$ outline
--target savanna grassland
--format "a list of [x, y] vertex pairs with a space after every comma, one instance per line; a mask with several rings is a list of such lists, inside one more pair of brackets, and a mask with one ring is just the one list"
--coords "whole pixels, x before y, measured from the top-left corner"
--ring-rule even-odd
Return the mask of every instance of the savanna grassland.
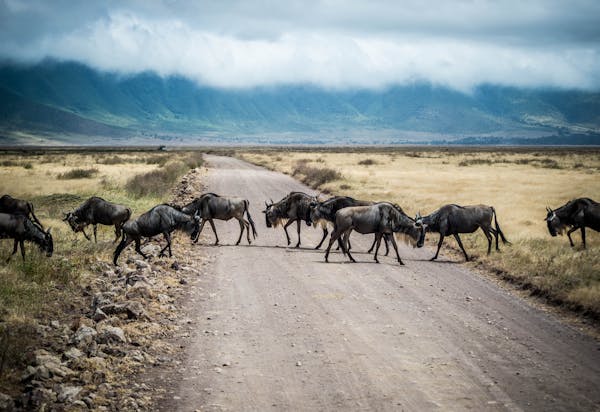
[[114, 228], [100, 225], [98, 229], [98, 244], [94, 243], [91, 226], [86, 229], [93, 241], [87, 241], [81, 233], [75, 234], [66, 223], [62, 221], [65, 212], [72, 210], [91, 196], [100, 196], [110, 201], [130, 206], [134, 218], [159, 203], [166, 201], [179, 177], [202, 162], [201, 152], [122, 151], [118, 152], [44, 150], [37, 152], [7, 151], [0, 153], [0, 193], [32, 201], [36, 215], [46, 228], [50, 227], [54, 242], [54, 255], [48, 259], [33, 243], [25, 242], [26, 258], [24, 262], [18, 252], [9, 263], [4, 263], [12, 251], [13, 240], [0, 240], [0, 388], [17, 388], [23, 365], [27, 363], [32, 349], [52, 345], [53, 339], [47, 334], [58, 333], [46, 328], [49, 320], [59, 319], [63, 322], [81, 314], [82, 307], [89, 306], [89, 285], [110, 261], [114, 247]]
[[[486, 255], [487, 241], [481, 231], [461, 236], [467, 252], [476, 259], [468, 265], [481, 267], [517, 284], [553, 302], [596, 318], [600, 317], [600, 233], [587, 229], [587, 249], [582, 249], [579, 231], [572, 235], [576, 246], [571, 249], [566, 236], [551, 238], [544, 220], [547, 206], [555, 208], [578, 196], [600, 200], [600, 152], [596, 149], [583, 150], [535, 149], [388, 148], [390, 149], [268, 150], [248, 150], [237, 154], [245, 160], [292, 175], [315, 188], [333, 195], [346, 195], [365, 200], [385, 200], [397, 203], [410, 215], [430, 213], [446, 203], [492, 205], [496, 209], [500, 226], [512, 245], [500, 245], [501, 253]], [[447, 248], [441, 252], [453, 254], [452, 260], [462, 261], [462, 256]], [[454, 238], [446, 238], [444, 244], [452, 249], [457, 248]], [[430, 244], [437, 244], [438, 235], [430, 233], [427, 237]]]

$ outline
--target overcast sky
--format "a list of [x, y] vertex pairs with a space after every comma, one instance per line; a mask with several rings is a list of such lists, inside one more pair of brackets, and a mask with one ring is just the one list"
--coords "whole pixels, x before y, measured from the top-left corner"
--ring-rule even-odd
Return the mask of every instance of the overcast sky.
[[350, 0], [302, 1], [292, 0], [270, 1], [255, 0], [241, 1], [214, 0], [210, 1], [144, 0], [118, 1], [56, 0], [0, 0], [0, 57], [34, 63], [46, 57], [83, 62], [98, 69], [128, 74], [151, 70], [163, 75], [182, 75], [205, 85], [221, 87], [248, 87], [284, 84], [309, 83], [329, 88], [376, 88], [419, 81], [427, 81], [465, 91], [481, 83], [534, 87], [543, 86], [600, 90], [600, 0], [580, 1], [527, 0], [491, 1], [476, 0], [466, 1], [365, 1]]

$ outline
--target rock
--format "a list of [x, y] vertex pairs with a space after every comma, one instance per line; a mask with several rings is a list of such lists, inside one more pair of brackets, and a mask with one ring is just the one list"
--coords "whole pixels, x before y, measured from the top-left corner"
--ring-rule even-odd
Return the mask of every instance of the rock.
[[42, 410], [48, 408], [42, 408], [42, 406], [55, 401], [56, 399], [56, 394], [52, 390], [42, 387], [38, 387], [36, 386], [27, 388], [21, 399], [23, 406], [23, 410]]
[[146, 262], [142, 260], [136, 260], [134, 261], [136, 268], [141, 269], [146, 269], [150, 267], [150, 265]]
[[165, 304], [163, 303], [168, 303], [172, 301], [172, 300], [168, 295], [162, 294], [158, 294], [158, 296], [157, 297], [159, 302]]
[[298, 367], [302, 366], [302, 362], [301, 361], [297, 361], [296, 363], [296, 367], [297, 365]]
[[98, 308], [96, 308], [92, 317], [93, 320], [97, 322], [100, 322], [107, 319], [109, 317], [108, 316], [102, 309]]
[[67, 403], [71, 403], [75, 401], [82, 390], [82, 387], [77, 386], [73, 386], [61, 385], [60, 389], [59, 389], [57, 398], [58, 402]]
[[127, 317], [131, 319], [147, 318], [147, 315], [143, 307], [140, 302], [134, 301], [129, 302], [116, 304], [116, 303], [109, 304], [102, 307], [101, 308], [102, 311], [110, 315], [127, 314]]
[[136, 282], [134, 286], [127, 291], [126, 295], [127, 299], [137, 299], [135, 298], [151, 299], [153, 295], [152, 291], [148, 284], [144, 282]]
[[0, 392], [0, 411], [13, 412], [15, 407], [13, 399], [9, 396], [5, 394]]
[[84, 356], [84, 353], [75, 347], [70, 348], [70, 349], [63, 353], [63, 358], [67, 359], [68, 360], [74, 360], [78, 359], [83, 356]]
[[127, 341], [124, 331], [118, 327], [108, 326], [104, 326], [100, 331], [100, 332], [96, 338], [96, 342], [106, 344], [118, 342], [122, 343], [126, 343]]
[[60, 322], [56, 320], [54, 320], [50, 322], [50, 326], [51, 326], [56, 329], [60, 328]]
[[180, 284], [184, 285], [188, 284], [188, 282], [185, 278], [181, 278], [179, 281]]
[[127, 274], [125, 283], [128, 285], [132, 286], [139, 282], [143, 282], [147, 284], [148, 284], [148, 280], [146, 276], [137, 273], [137, 271], [132, 271], [132, 273]]
[[102, 307], [108, 305], [112, 303], [115, 297], [115, 293], [111, 292], [100, 292], [102, 293], [97, 293], [94, 297], [92, 306], [94, 309], [98, 307]]
[[59, 357], [48, 353], [45, 349], [40, 349], [34, 352], [35, 360], [37, 367], [34, 374], [37, 379], [47, 379], [53, 376], [63, 377], [75, 374], [72, 370], [63, 365]]
[[94, 339], [97, 334], [96, 330], [90, 327], [86, 326], [81, 326], [75, 333], [71, 338], [71, 342], [76, 345], [80, 349], [85, 347], [92, 343]]
[[172, 267], [170, 268], [176, 271], [180, 269], [180, 266], [178, 262], [176, 261], [172, 263], [170, 267]]

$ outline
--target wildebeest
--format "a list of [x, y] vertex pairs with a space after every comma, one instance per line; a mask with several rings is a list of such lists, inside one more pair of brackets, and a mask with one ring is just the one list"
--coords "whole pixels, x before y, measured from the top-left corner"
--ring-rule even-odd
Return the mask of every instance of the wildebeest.
[[91, 240], [86, 233], [84, 229], [89, 224], [93, 225], [94, 240], [97, 242], [97, 224], [110, 225], [114, 225], [116, 238], [113, 243], [117, 241], [121, 236], [121, 229], [123, 225], [131, 216], [131, 209], [125, 206], [109, 202], [99, 197], [93, 196], [88, 199], [81, 205], [73, 211], [66, 213], [63, 221], [67, 221], [74, 232], [82, 232], [87, 240]]
[[18, 214], [26, 216], [39, 225], [43, 230], [43, 226], [34, 213], [34, 208], [32, 203], [28, 201], [14, 198], [7, 194], [0, 197], [0, 213], [13, 214]]
[[[323, 237], [315, 249], [319, 249], [324, 241], [328, 233], [327, 227], [328, 223], [335, 224], [335, 215], [338, 210], [348, 207], [373, 205], [376, 202], [357, 200], [351, 197], [345, 196], [335, 196], [322, 202], [316, 201], [310, 203], [310, 219], [315, 226], [320, 225], [323, 230]], [[386, 257], [389, 251], [388, 246], [388, 235], [386, 234], [384, 238], [386, 249]], [[375, 240], [368, 252], [369, 254], [375, 248], [376, 242]], [[347, 249], [351, 249], [350, 243]]]
[[[459, 235], [461, 233], [474, 233], [479, 227], [483, 231], [488, 241], [488, 254], [491, 252], [492, 234], [494, 235], [496, 243], [496, 250], [499, 250], [498, 241], [498, 236], [500, 236], [504, 244], [509, 243], [505, 237], [498, 224], [495, 209], [488, 205], [461, 206], [454, 204], [448, 204], [440, 208], [427, 216], [422, 217], [417, 214], [417, 221], [421, 221], [428, 231], [440, 233], [436, 254], [430, 260], [436, 260], [445, 236], [453, 235], [468, 262], [469, 258], [464, 248]], [[492, 217], [494, 220], [495, 228], [492, 227]]]
[[589, 198], [579, 198], [570, 201], [558, 208], [553, 210], [547, 207], [547, 215], [546, 220], [549, 232], [553, 237], [562, 233], [565, 228], [569, 226], [570, 228], [567, 232], [571, 247], [575, 246], [571, 237], [571, 233], [579, 229], [581, 230], [582, 243], [585, 249], [586, 243], [585, 228], [587, 227], [600, 232], [600, 204]]
[[[289, 235], [286, 228], [296, 221], [297, 225], [298, 241], [295, 247], [299, 247], [301, 242], [300, 233], [301, 221], [305, 221], [308, 226], [311, 226], [310, 211], [310, 203], [317, 201], [317, 198], [301, 192], [292, 192], [275, 204], [272, 200], [270, 205], [265, 201], [266, 209], [262, 212], [265, 213], [267, 227], [276, 227], [283, 224], [288, 246], [291, 242]], [[326, 233], [324, 228], [323, 232]]]
[[44, 251], [48, 257], [52, 256], [53, 250], [53, 240], [49, 229], [45, 231], [39, 226], [33, 223], [26, 215], [0, 213], [0, 238], [14, 239], [14, 244], [13, 251], [6, 261], [8, 262], [17, 251], [19, 244], [23, 260], [25, 259], [24, 241], [30, 241], [35, 243], [39, 246], [40, 250]]
[[175, 230], [181, 230], [191, 235], [192, 240], [196, 237], [199, 229], [199, 218], [197, 215], [191, 216], [177, 210], [170, 205], [162, 204], [154, 207], [150, 210], [141, 215], [136, 219], [127, 222], [122, 226], [123, 236], [121, 241], [114, 252], [113, 262], [116, 266], [118, 258], [124, 248], [128, 246], [131, 242], [135, 241], [135, 249], [144, 259], [148, 257], [140, 249], [142, 236], [149, 238], [158, 235], [162, 233], [168, 244], [160, 251], [159, 256], [163, 255], [166, 249], [168, 249], [170, 258], [172, 256], [171, 245], [171, 238], [170, 234]]
[[[377, 245], [375, 251], [374, 260], [379, 263], [377, 255], [381, 240], [384, 234], [403, 233], [415, 241], [417, 247], [422, 247], [424, 242], [425, 232], [423, 225], [417, 222], [408, 216], [397, 206], [387, 202], [383, 202], [368, 206], [360, 206], [341, 209], [336, 213], [334, 230], [331, 236], [325, 255], [325, 261], [328, 262], [328, 257], [332, 244], [343, 235], [342, 246], [343, 252], [348, 254], [351, 261], [356, 262], [347, 248], [347, 242], [351, 232], [354, 230], [362, 234], [375, 233]], [[399, 255], [397, 245], [395, 240], [392, 235], [391, 241], [395, 251], [399, 264], [404, 265]]]
[[[254, 222], [249, 212], [249, 200], [236, 197], [225, 197], [212, 193], [206, 193], [195, 199], [181, 209], [185, 214], [192, 215], [197, 213], [201, 220], [201, 223], [198, 235], [202, 232], [204, 224], [208, 221], [211, 226], [216, 238], [215, 245], [219, 244], [219, 240], [213, 220], [214, 219], [227, 221], [233, 218], [237, 219], [240, 226], [240, 234], [236, 244], [237, 246], [240, 242], [245, 228], [247, 233], [247, 240], [249, 244], [251, 243], [250, 236], [250, 226], [252, 229], [253, 238], [256, 238], [257, 234]], [[244, 214], [246, 214], [248, 220], [244, 219]], [[197, 242], [198, 238], [194, 240]]]

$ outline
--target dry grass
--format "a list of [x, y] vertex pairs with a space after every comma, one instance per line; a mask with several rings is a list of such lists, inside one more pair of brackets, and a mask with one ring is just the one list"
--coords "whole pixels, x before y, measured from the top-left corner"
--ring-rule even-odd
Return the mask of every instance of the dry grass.
[[[318, 166], [340, 171], [342, 177], [321, 185], [321, 190], [367, 200], [389, 200], [399, 204], [413, 216], [418, 210], [424, 215], [447, 203], [492, 205], [496, 208], [500, 225], [513, 246], [501, 248], [503, 252], [486, 255], [487, 242], [481, 232], [462, 236], [467, 251], [477, 257], [477, 262], [471, 265], [483, 265], [549, 299], [600, 317], [600, 233], [588, 230], [588, 250], [581, 250], [579, 233], [573, 235], [577, 246], [570, 248], [566, 237], [550, 238], [544, 220], [546, 206], [557, 207], [573, 198], [585, 196], [600, 200], [600, 153], [596, 151], [470, 150], [466, 151], [437, 149], [423, 151], [392, 149], [388, 150], [374, 150], [367, 156], [374, 164], [369, 167], [357, 167], [365, 158], [364, 150], [320, 151], [317, 156], [323, 160]], [[298, 161], [304, 159], [305, 167], [316, 167], [316, 154], [303, 151], [256, 151], [240, 154], [245, 160], [293, 175]], [[429, 234], [428, 239], [437, 241], [437, 234]], [[452, 246], [455, 241], [448, 239], [447, 243]]]
[[[5, 193], [32, 201], [37, 215], [46, 227], [51, 227], [54, 240], [54, 254], [50, 259], [39, 253], [34, 244], [26, 243], [26, 261], [22, 261], [20, 255], [16, 255], [8, 265], [3, 263], [12, 250], [12, 240], [0, 240], [0, 364], [0, 388], [18, 384], [18, 374], [14, 374], [30, 348], [39, 347], [41, 339], [36, 331], [39, 323], [46, 323], [49, 318], [68, 322], [70, 316], [79, 315], [77, 302], [83, 298], [82, 290], [92, 276], [96, 276], [94, 267], [97, 261], [109, 262], [115, 247], [113, 229], [103, 226], [98, 227], [98, 244], [85, 240], [81, 234], [75, 234], [62, 219], [63, 213], [74, 208], [90, 196], [95, 195], [132, 207], [134, 217], [166, 200], [169, 195], [169, 190], [174, 181], [190, 167], [196, 167], [202, 162], [199, 153], [179, 152], [156, 155], [147, 152], [99, 153], [73, 153], [56, 152], [31, 154], [0, 154], [0, 195]], [[160, 170], [169, 170], [170, 185], [161, 187], [161, 191], [134, 195], [126, 189], [127, 182], [139, 175], [156, 172]], [[80, 174], [67, 179], [58, 179], [59, 176], [77, 169], [91, 169], [97, 171], [90, 177], [85, 177]]]

